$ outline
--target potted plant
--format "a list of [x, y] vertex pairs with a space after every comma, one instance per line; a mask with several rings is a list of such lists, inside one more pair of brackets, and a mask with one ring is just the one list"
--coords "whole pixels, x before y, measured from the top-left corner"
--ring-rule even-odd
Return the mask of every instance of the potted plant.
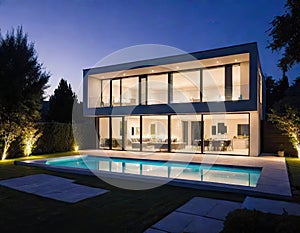
[[278, 150], [277, 153], [279, 157], [284, 157], [284, 148], [283, 144], [281, 144], [278, 146]]

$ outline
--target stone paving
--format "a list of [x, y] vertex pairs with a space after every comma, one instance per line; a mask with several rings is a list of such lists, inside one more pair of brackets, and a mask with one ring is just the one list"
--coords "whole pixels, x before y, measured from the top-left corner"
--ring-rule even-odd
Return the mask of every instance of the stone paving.
[[285, 210], [290, 215], [296, 215], [300, 216], [300, 204], [289, 202], [252, 197], [246, 197], [243, 203], [221, 200], [199, 197], [195, 197], [155, 224], [145, 231], [145, 233], [164, 233], [169, 232], [176, 233], [182, 232], [213, 233], [220, 232], [223, 227], [223, 223], [228, 213], [236, 209], [246, 208], [247, 209], [255, 209], [264, 212], [282, 215]]
[[70, 203], [74, 203], [85, 199], [103, 194], [109, 191], [103, 189], [89, 187], [84, 185], [74, 184], [74, 180], [59, 177], [50, 175], [42, 174], [38, 174], [29, 176], [14, 178], [6, 180], [1, 180], [0, 185], [8, 187], [16, 190], [25, 192], [48, 198], [66, 202]]
[[177, 209], [173, 212], [155, 224], [150, 228], [145, 231], [146, 233], [165, 232], [170, 232], [174, 233], [179, 232], [200, 232], [211, 233], [220, 232], [223, 227], [223, 223], [227, 214], [232, 211], [236, 209], [241, 208], [241, 203], [200, 197], [195, 197], [185, 204]]
[[292, 196], [291, 191], [285, 159], [280, 157], [270, 156], [265, 155], [265, 156], [254, 157], [246, 156], [227, 156], [215, 154], [196, 154], [174, 153], [154, 153], [121, 151], [105, 150], [82, 150], [79, 154], [90, 155], [94, 155], [110, 157], [131, 158], [155, 160], [177, 161], [210, 164], [215, 164], [235, 166], [257, 167], [261, 167], [262, 171], [256, 187], [241, 186], [216, 183], [212, 184], [199, 184], [198, 186], [201, 190], [201, 185], [206, 187], [211, 186], [216, 187], [220, 190], [228, 188], [232, 190], [236, 190], [240, 193], [244, 193], [247, 195], [253, 195], [254, 192], [264, 196], [275, 198], [290, 199]]

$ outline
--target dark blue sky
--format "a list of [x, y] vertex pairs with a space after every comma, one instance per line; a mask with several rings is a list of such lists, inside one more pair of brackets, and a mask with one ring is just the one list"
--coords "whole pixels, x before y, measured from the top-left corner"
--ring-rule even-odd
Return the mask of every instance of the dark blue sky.
[[[146, 44], [159, 44], [172, 46], [187, 52], [192, 52], [257, 41], [258, 43], [263, 73], [270, 75], [277, 79], [281, 77], [281, 72], [276, 66], [279, 55], [266, 48], [269, 37], [265, 31], [270, 27], [270, 23], [275, 16], [283, 14], [285, 0], [181, 0], [150, 0], [146, 1], [140, 0], [133, 1], [125, 0], [113, 1], [75, 0], [0, 0], [0, 27], [2, 34], [14, 27], [22, 25], [24, 32], [28, 32], [29, 40], [34, 42], [40, 60], [52, 75], [47, 93], [52, 94], [62, 76], [70, 82], [75, 91], [79, 88], [82, 78], [82, 69], [90, 67], [106, 56], [120, 49], [135, 45]], [[300, 66], [298, 65], [288, 73], [290, 81], [300, 75]]]

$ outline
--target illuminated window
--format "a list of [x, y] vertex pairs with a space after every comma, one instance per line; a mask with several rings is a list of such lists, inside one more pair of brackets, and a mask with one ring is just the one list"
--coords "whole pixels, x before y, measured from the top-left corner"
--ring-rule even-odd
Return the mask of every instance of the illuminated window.
[[173, 73], [173, 103], [177, 103], [196, 102], [200, 102], [200, 71], [188, 71], [190, 72], [185, 72]]
[[159, 75], [148, 75], [148, 102], [147, 100], [148, 105], [155, 104], [167, 104], [168, 102], [168, 75], [166, 74], [163, 74]]
[[203, 102], [218, 101], [224, 101], [225, 99], [225, 68], [223, 67], [217, 67], [219, 68], [214, 68], [204, 69], [203, 72]]

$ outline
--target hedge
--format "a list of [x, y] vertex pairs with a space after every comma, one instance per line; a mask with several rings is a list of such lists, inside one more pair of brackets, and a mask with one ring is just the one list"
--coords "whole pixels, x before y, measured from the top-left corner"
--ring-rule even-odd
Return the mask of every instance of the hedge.
[[[61, 123], [55, 122], [43, 123], [39, 123], [36, 125], [39, 130], [42, 134], [36, 143], [35, 147], [32, 154], [45, 154], [50, 153], [70, 151], [74, 149], [74, 144], [78, 145], [80, 149], [96, 149], [96, 144], [97, 132], [95, 128], [95, 124], [93, 120], [87, 120], [87, 121], [75, 124]], [[11, 145], [8, 153], [10, 158], [14, 158], [18, 157], [23, 156], [23, 152], [21, 148], [21, 138], [17, 138]], [[1, 141], [0, 143], [0, 153], [1, 151]], [[75, 135], [72, 134], [75, 133]]]
[[41, 123], [37, 125], [37, 126], [42, 133], [42, 135], [37, 141], [35, 149], [33, 150], [33, 154], [38, 154], [51, 153], [69, 151], [73, 149], [74, 141], [72, 129], [72, 125], [71, 124], [52, 122], [50, 123]]
[[277, 215], [268, 213], [264, 213], [256, 210], [239, 209], [229, 213], [226, 218], [224, 223], [224, 227], [221, 233], [298, 233], [300, 228], [300, 216], [293, 216], [286, 214], [288, 213], [283, 213], [283, 215]]

